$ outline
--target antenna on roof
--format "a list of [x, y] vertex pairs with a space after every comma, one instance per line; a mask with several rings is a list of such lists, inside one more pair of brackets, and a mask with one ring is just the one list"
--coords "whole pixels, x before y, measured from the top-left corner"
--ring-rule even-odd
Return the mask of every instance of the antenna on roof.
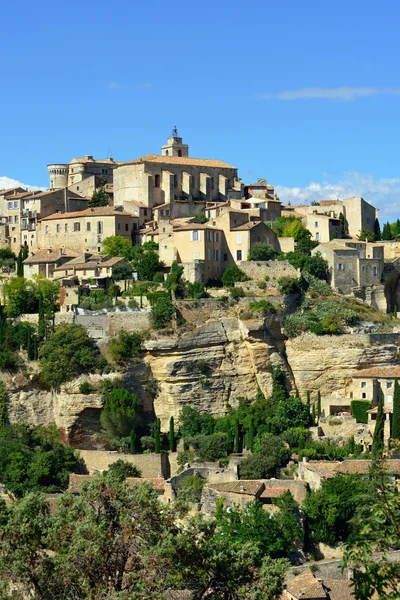
[[173, 128], [172, 133], [172, 137], [178, 137], [178, 131], [176, 125]]
[[107, 158], [111, 158], [112, 156], [112, 149], [110, 148], [108, 148], [107, 153]]

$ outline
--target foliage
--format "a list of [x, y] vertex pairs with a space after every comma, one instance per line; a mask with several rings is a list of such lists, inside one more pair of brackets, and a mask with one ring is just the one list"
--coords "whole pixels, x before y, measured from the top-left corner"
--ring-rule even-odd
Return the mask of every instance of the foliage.
[[161, 433], [160, 428], [161, 430], [160, 419], [158, 418], [157, 417], [154, 429], [155, 452], [155, 453], [159, 454], [161, 451], [161, 439], [160, 437]]
[[141, 471], [133, 464], [127, 461], [120, 459], [115, 462], [111, 464], [109, 468], [106, 472], [107, 476], [114, 478], [119, 481], [124, 481], [127, 477], [134, 478], [141, 478], [142, 476]]
[[98, 353], [93, 349], [91, 341], [86, 331], [82, 326], [75, 324], [64, 324], [57, 327], [55, 333], [45, 342], [40, 351], [41, 380], [50, 387], [57, 388], [64, 382], [78, 377], [80, 374], [94, 371], [96, 367], [98, 359]]
[[101, 207], [108, 206], [109, 202], [109, 199], [107, 194], [103, 186], [101, 186], [101, 187], [94, 191], [91, 198], [88, 202], [88, 206], [92, 208], [95, 207]]
[[152, 281], [154, 276], [159, 270], [161, 265], [160, 264], [158, 252], [154, 246], [154, 244], [149, 246], [150, 242], [148, 242], [140, 246], [134, 246], [132, 263], [134, 268], [137, 272], [138, 279], [142, 281]]
[[304, 428], [308, 426], [309, 418], [309, 412], [306, 404], [302, 403], [301, 399], [295, 396], [290, 396], [279, 400], [276, 405], [274, 417], [272, 419], [272, 431], [277, 434], [281, 433], [292, 427]]
[[16, 260], [16, 256], [14, 252], [9, 248], [0, 248], [0, 267], [9, 269], [14, 267]]
[[362, 423], [367, 424], [368, 422], [368, 416], [367, 412], [371, 407], [371, 402], [367, 400], [352, 400], [350, 404], [351, 409], [351, 413], [358, 423]]
[[270, 301], [266, 300], [262, 300], [258, 301], [253, 301], [249, 303], [249, 306], [250, 310], [263, 313], [264, 315], [272, 313], [272, 314], [276, 313], [276, 309], [272, 303]]
[[360, 232], [358, 239], [361, 241], [374, 242], [375, 240], [375, 235], [373, 231], [371, 229], [367, 228], [363, 228]]
[[207, 223], [209, 219], [202, 213], [196, 213], [191, 215], [191, 217], [193, 217], [197, 219], [201, 224], [203, 224]]
[[85, 381], [80, 384], [79, 389], [80, 393], [87, 395], [95, 391], [96, 391], [96, 387], [92, 385], [89, 381]]
[[306, 255], [298, 251], [293, 252], [289, 252], [285, 255], [285, 259], [294, 267], [301, 270], [303, 273], [307, 273], [321, 280], [328, 281], [329, 269], [328, 262], [323, 258], [319, 252], [311, 256]]
[[56, 427], [36, 427], [25, 424], [16, 424], [0, 426], [0, 481], [14, 494], [19, 497], [28, 491], [39, 490], [50, 492], [56, 492], [66, 488], [69, 480], [69, 472], [76, 467], [77, 461], [74, 450], [63, 446], [60, 441]]
[[199, 282], [190, 283], [192, 282], [187, 282], [186, 288], [187, 290], [187, 294], [189, 298], [198, 299], [210, 297], [206, 290], [204, 284], [203, 284]]
[[178, 264], [174, 261], [171, 266], [170, 272], [165, 282], [165, 286], [167, 290], [174, 293], [178, 297], [183, 297], [185, 288], [182, 282], [182, 277], [184, 269], [183, 265]]
[[395, 239], [390, 225], [389, 222], [385, 223], [382, 230], [381, 239], [387, 241], [389, 241]]
[[155, 329], [159, 329], [163, 328], [170, 323], [174, 314], [175, 310], [174, 306], [171, 299], [169, 295], [165, 295], [158, 298], [151, 307], [150, 320], [151, 325]]
[[203, 488], [206, 482], [203, 478], [198, 475], [184, 477], [180, 480], [178, 484], [177, 495], [178, 499], [188, 502], [198, 502], [200, 501]]
[[105, 308], [107, 309], [113, 307], [113, 297], [111, 287], [107, 291], [103, 290], [91, 290], [89, 294], [81, 295], [79, 301], [79, 307], [88, 310], [94, 310], [92, 311], [100, 310]]
[[[291, 449], [304, 449], [305, 442], [311, 439], [311, 434], [308, 430], [303, 427], [290, 427], [282, 432], [280, 436], [283, 440], [283, 441], [287, 443]], [[302, 440], [301, 444], [304, 448], [300, 448], [300, 442]]]
[[213, 417], [208, 413], [202, 413], [187, 405], [182, 408], [179, 419], [179, 433], [181, 437], [186, 438], [195, 436], [199, 434], [206, 435], [211, 435], [214, 431], [214, 426], [215, 426]]
[[214, 434], [208, 435], [199, 434], [186, 440], [188, 444], [192, 447], [197, 460], [201, 461], [210, 462], [216, 461], [221, 458], [227, 455], [227, 437], [225, 433], [218, 432]]
[[8, 424], [8, 413], [7, 396], [8, 396], [7, 392], [7, 388], [4, 382], [0, 381], [0, 428]]
[[14, 325], [13, 330], [13, 339], [18, 347], [27, 348], [29, 339], [30, 338], [32, 339], [35, 333], [35, 327], [31, 323], [24, 321], [20, 321]]
[[143, 337], [141, 333], [134, 332], [130, 333], [123, 329], [118, 332], [117, 337], [115, 337], [109, 342], [108, 349], [113, 360], [119, 364], [123, 364], [132, 359], [137, 359], [141, 356], [142, 350], [142, 343]]
[[329, 296], [332, 294], [332, 290], [329, 284], [306, 271], [302, 273], [303, 280], [308, 286], [308, 292], [310, 296], [314, 295], [323, 296]]
[[279, 217], [273, 222], [272, 227], [274, 231], [278, 237], [294, 237], [296, 241], [301, 231], [303, 231], [305, 228], [301, 218], [290, 215], [288, 216], [283, 216]]
[[375, 485], [372, 481], [358, 474], [339, 474], [332, 478], [323, 481], [321, 488], [310, 493], [303, 504], [303, 509], [311, 535], [312, 540], [316, 543], [324, 543], [332, 546], [337, 542], [346, 541], [351, 531], [351, 520], [359, 509], [372, 504], [374, 495]]
[[[400, 492], [396, 483], [380, 482], [377, 490], [375, 502], [368, 507], [368, 511], [363, 513], [361, 519], [357, 515], [353, 520], [353, 534], [345, 550], [343, 561], [343, 567], [351, 567], [353, 574], [352, 578], [354, 587], [353, 593], [356, 600], [363, 600], [377, 596], [382, 600], [397, 600], [400, 596], [400, 564], [396, 559], [392, 559], [389, 553], [399, 548], [400, 513]], [[378, 552], [383, 554], [381, 559], [377, 561], [376, 556]]]
[[155, 447], [155, 441], [153, 436], [141, 436], [140, 441], [142, 448], [151, 452], [154, 451]]
[[103, 240], [102, 245], [102, 254], [113, 257], [123, 257], [128, 260], [132, 260], [134, 253], [134, 247], [129, 239], [122, 236], [109, 236]]
[[372, 447], [372, 455], [375, 460], [379, 459], [383, 453], [384, 445], [384, 428], [385, 418], [383, 406], [383, 395], [382, 390], [379, 395], [377, 414], [373, 436]]
[[400, 440], [400, 386], [396, 378], [394, 386], [393, 403], [393, 407], [392, 428], [391, 437], [395, 439]]
[[250, 249], [248, 256], [248, 260], [253, 261], [268, 261], [273, 260], [277, 257], [278, 253], [271, 245], [259, 242], [253, 244]]
[[280, 401], [284, 401], [287, 397], [285, 373], [279, 368], [274, 368], [272, 371], [272, 387], [271, 402], [276, 406]]
[[174, 417], [172, 416], [170, 417], [169, 436], [169, 447], [171, 452], [174, 452], [176, 448], [175, 428], [174, 423]]
[[112, 276], [114, 281], [119, 281], [124, 280], [124, 281], [133, 279], [132, 278], [132, 268], [130, 264], [126, 262], [121, 262], [116, 264], [113, 268], [112, 272]]
[[268, 434], [264, 434], [257, 452], [246, 458], [242, 461], [240, 469], [240, 475], [241, 479], [261, 479], [273, 477], [278, 477], [279, 469], [287, 464], [290, 457], [290, 450], [286, 448], [282, 440], [276, 436]]
[[358, 315], [354, 308], [350, 308], [350, 304], [343, 301], [335, 300], [320, 300], [317, 302], [313, 302], [306, 299], [301, 306], [296, 312], [286, 317], [284, 323], [286, 331], [289, 337], [294, 337], [304, 331], [311, 331], [318, 335], [338, 335], [342, 333], [344, 326], [353, 325], [359, 320]]
[[230, 292], [232, 299], [237, 299], [245, 297], [245, 292], [242, 287], [231, 287]]
[[105, 435], [107, 439], [112, 440], [128, 437], [135, 424], [137, 400], [136, 395], [130, 393], [124, 388], [115, 389], [108, 393], [100, 417], [100, 421]]
[[278, 279], [279, 290], [282, 295], [295, 294], [301, 294], [302, 292], [301, 284], [300, 280], [289, 277], [283, 277]]
[[248, 280], [248, 278], [244, 272], [235, 264], [227, 266], [222, 276], [221, 280], [224, 287], [233, 287], [236, 282], [242, 282]]
[[6, 315], [10, 317], [15, 318], [23, 314], [30, 313], [34, 313], [38, 311], [38, 302], [33, 283], [28, 281], [22, 277], [16, 277], [8, 280], [3, 287], [3, 292], [5, 299], [5, 306], [4, 310]]

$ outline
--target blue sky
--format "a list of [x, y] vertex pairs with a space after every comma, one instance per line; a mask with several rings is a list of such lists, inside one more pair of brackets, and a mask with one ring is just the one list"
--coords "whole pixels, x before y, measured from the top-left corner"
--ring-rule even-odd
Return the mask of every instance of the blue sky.
[[175, 124], [194, 157], [220, 158], [238, 167], [241, 177], [248, 182], [262, 176], [276, 186], [282, 200], [305, 200], [359, 193], [379, 206], [383, 217], [399, 217], [400, 179], [398, 154], [400, 93], [398, 28], [400, 5], [396, 0], [375, 1], [267, 0], [249, 1], [204, 0], [198, 4], [181, 0], [159, 1], [120, 0], [114, 3], [101, 0], [37, 0], [1, 0], [2, 35], [0, 39], [0, 118], [2, 134], [0, 184], [11, 178], [32, 185], [48, 183], [47, 162], [68, 162], [72, 157], [90, 154], [100, 158], [111, 154], [117, 160], [128, 160], [159, 149]]

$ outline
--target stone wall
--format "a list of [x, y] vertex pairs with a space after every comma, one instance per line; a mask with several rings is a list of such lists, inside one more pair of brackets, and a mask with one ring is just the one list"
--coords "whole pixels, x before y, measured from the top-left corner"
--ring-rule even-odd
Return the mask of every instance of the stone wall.
[[168, 454], [123, 454], [118, 452], [89, 450], [80, 450], [80, 456], [84, 462], [87, 470], [89, 474], [100, 473], [109, 469], [110, 465], [119, 460], [126, 461], [136, 466], [140, 470], [142, 478], [157, 478], [161, 477], [168, 478], [170, 475], [170, 468], [168, 458]]
[[276, 260], [274, 261], [241, 261], [237, 262], [238, 267], [249, 277], [255, 280], [264, 280], [267, 275], [271, 280], [274, 276], [277, 279], [281, 277], [288, 277], [299, 278], [299, 271], [293, 267], [289, 262]]

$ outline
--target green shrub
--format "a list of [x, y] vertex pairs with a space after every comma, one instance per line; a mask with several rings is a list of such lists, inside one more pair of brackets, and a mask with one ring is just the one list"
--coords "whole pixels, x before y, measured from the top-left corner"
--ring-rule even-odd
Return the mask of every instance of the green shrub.
[[16, 353], [9, 350], [0, 351], [0, 371], [12, 371], [16, 370], [19, 365], [19, 359]]
[[242, 282], [248, 280], [248, 278], [244, 272], [235, 264], [228, 266], [225, 270], [223, 274], [221, 279], [224, 287], [232, 287], [237, 282]]
[[120, 459], [110, 465], [109, 469], [105, 472], [109, 478], [111, 477], [119, 481], [124, 481], [127, 477], [134, 478], [141, 478], [142, 476], [141, 471], [133, 464], [127, 461]]
[[264, 243], [259, 242], [252, 245], [249, 252], [248, 257], [248, 261], [268, 261], [273, 260], [277, 257], [278, 253], [271, 245]]
[[140, 441], [142, 448], [151, 452], [154, 452], [155, 448], [155, 440], [153, 436], [141, 436]]
[[129, 393], [127, 389], [120, 388], [113, 390], [107, 395], [103, 409], [100, 415], [100, 421], [105, 435], [109, 440], [113, 440], [128, 437], [135, 424], [137, 400], [136, 395]]
[[171, 299], [169, 295], [158, 296], [155, 300], [151, 307], [150, 320], [151, 325], [155, 329], [161, 329], [171, 322], [175, 310]]
[[238, 299], [244, 297], [245, 297], [245, 293], [242, 287], [232, 287], [230, 290], [231, 295], [232, 299]]
[[371, 409], [371, 402], [368, 400], [352, 400], [350, 405], [351, 407], [351, 415], [355, 418], [357, 422], [368, 424], [368, 415], [367, 411]]
[[81, 393], [85, 395], [87, 395], [97, 390], [96, 389], [91, 383], [89, 383], [91, 382], [85, 381], [81, 383], [79, 388]]
[[157, 271], [154, 276], [152, 281], [156, 283], [164, 283], [164, 273], [161, 271]]
[[121, 364], [130, 359], [136, 359], [140, 357], [142, 350], [142, 334], [134, 332], [130, 333], [124, 330], [120, 330], [117, 336], [110, 341], [108, 348], [111, 356], [116, 363]]
[[211, 435], [198, 435], [188, 439], [187, 443], [192, 446], [197, 459], [201, 461], [211, 462], [216, 461], [220, 458], [227, 455], [227, 437], [225, 433], [216, 433]]
[[132, 309], [134, 309], [139, 308], [139, 304], [136, 299], [132, 298], [130, 298], [128, 302], [128, 307]]
[[272, 313], [276, 313], [276, 310], [274, 306], [270, 301], [266, 300], [261, 300], [259, 301], [253, 301], [249, 303], [249, 307], [252, 311], [261, 312], [264, 314]]
[[180, 480], [178, 484], [177, 495], [178, 499], [188, 502], [199, 502], [201, 498], [203, 488], [206, 482], [203, 478], [198, 475], [184, 477]]
[[195, 299], [206, 298], [210, 295], [206, 292], [204, 284], [203, 284], [199, 282], [193, 282], [195, 283], [188, 282], [187, 285], [187, 291], [188, 297]]
[[284, 295], [293, 294], [301, 294], [302, 292], [301, 284], [300, 280], [285, 276], [287, 277], [278, 278], [278, 283], [280, 292]]

